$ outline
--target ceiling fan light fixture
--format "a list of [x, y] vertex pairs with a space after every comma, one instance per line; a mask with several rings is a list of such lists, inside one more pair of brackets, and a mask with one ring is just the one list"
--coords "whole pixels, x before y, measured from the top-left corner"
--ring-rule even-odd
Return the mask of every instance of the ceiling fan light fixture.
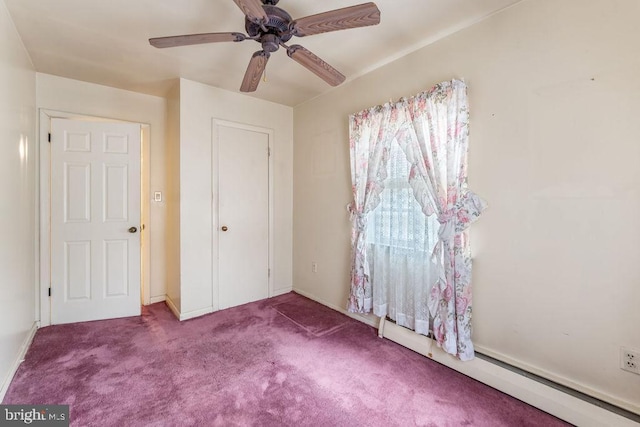
[[262, 36], [260, 41], [262, 45], [263, 50], [270, 53], [274, 52], [278, 50], [280, 46], [280, 38], [274, 34], [266, 34]]

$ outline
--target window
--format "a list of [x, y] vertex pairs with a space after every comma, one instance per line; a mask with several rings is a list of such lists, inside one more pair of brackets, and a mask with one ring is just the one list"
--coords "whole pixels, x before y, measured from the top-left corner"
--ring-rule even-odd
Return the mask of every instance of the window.
[[437, 241], [438, 222], [434, 215], [427, 217], [422, 211], [414, 196], [413, 191], [409, 184], [409, 178], [410, 165], [400, 147], [398, 143], [394, 140], [390, 151], [388, 163], [388, 175], [384, 184], [385, 188], [381, 195], [381, 201], [377, 208], [372, 211], [368, 223], [368, 243], [393, 247], [411, 252], [422, 252], [430, 254]]
[[367, 223], [367, 239], [370, 274], [373, 291], [373, 313], [379, 316], [388, 316], [399, 325], [428, 332], [429, 324], [429, 316], [426, 304], [428, 293], [435, 280], [431, 266], [431, 255], [437, 241], [439, 224], [435, 215], [427, 217], [416, 200], [408, 181], [410, 165], [396, 140], [391, 145], [387, 167], [387, 177], [385, 181], [380, 203], [369, 215]]
[[[456, 79], [441, 83], [411, 98], [372, 107], [349, 116], [349, 132], [353, 201], [348, 207], [352, 223], [352, 262], [348, 308], [350, 312], [367, 313], [373, 310], [376, 315], [389, 317], [421, 334], [428, 334], [431, 328], [438, 346], [464, 361], [475, 357], [471, 340], [471, 262], [466, 230], [481, 214], [487, 203], [466, 186], [469, 113], [465, 82]], [[421, 211], [436, 213], [439, 217], [425, 217]]]

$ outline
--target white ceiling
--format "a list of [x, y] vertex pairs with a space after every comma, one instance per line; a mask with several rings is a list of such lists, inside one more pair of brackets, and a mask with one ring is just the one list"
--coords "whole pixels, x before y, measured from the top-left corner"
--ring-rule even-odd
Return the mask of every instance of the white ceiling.
[[[252, 53], [260, 49], [259, 43], [249, 40], [239, 43], [220, 43], [164, 49], [152, 48], [147, 41], [152, 37], [209, 32], [244, 32], [244, 16], [233, 0], [4, 0], [36, 68], [40, 72], [161, 96], [180, 77], [237, 92]], [[343, 73], [350, 80], [446, 35], [465, 27], [521, 0], [374, 0], [381, 12], [381, 24], [374, 26], [316, 35], [296, 39], [295, 43], [301, 44]], [[251, 96], [287, 105], [294, 106], [328, 91], [332, 87], [286, 56], [285, 50], [281, 49], [271, 56], [266, 71], [266, 79]], [[278, 5], [296, 18], [365, 2], [365, 0], [281, 0]]]

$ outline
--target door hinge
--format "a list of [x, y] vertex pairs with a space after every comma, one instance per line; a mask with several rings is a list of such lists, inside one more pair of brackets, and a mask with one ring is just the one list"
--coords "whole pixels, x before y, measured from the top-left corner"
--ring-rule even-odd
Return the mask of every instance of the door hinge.
[[49, 287], [48, 290], [48, 296], [51, 297], [52, 291], [51, 287]]
[[267, 150], [268, 152], [268, 156], [272, 155], [271, 154], [271, 150], [269, 146]]
[[271, 275], [271, 270], [269, 267], [268, 272], [268, 277], [272, 276]]
[[52, 138], [51, 133], [48, 133], [48, 141], [50, 144], [51, 140], [51, 136]]

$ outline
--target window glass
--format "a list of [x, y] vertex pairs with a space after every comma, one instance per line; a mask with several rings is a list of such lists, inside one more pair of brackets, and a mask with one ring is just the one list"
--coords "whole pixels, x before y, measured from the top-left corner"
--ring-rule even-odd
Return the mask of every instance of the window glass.
[[427, 217], [416, 200], [408, 181], [410, 165], [398, 143], [393, 141], [389, 155], [388, 166], [388, 176], [385, 182], [385, 188], [381, 195], [381, 202], [375, 210], [371, 212], [368, 223], [367, 238], [368, 243], [392, 247], [412, 252], [424, 252], [430, 255], [437, 241], [437, 234], [439, 225], [435, 215]]

